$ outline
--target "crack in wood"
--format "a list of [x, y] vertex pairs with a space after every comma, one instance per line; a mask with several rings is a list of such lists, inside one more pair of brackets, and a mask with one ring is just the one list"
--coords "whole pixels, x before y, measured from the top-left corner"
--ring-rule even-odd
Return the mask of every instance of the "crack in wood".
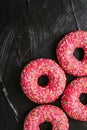
[[69, 0], [71, 1], [71, 5], [73, 13], [76, 23], [78, 30], [81, 30], [77, 17], [75, 12], [75, 8], [73, 0]]
[[17, 111], [8, 97], [8, 93], [3, 83], [1, 77], [0, 80], [3, 88], [2, 89], [2, 90], [7, 101], [9, 105], [13, 111], [14, 112], [16, 121], [18, 122], [18, 112]]

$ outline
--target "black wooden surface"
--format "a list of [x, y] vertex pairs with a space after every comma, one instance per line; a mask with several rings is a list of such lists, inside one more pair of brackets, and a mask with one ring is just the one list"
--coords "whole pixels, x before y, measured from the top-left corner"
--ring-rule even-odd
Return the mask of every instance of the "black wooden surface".
[[[31, 110], [37, 106], [39, 105], [29, 100], [22, 91], [21, 89], [20, 82], [20, 75], [21, 71], [26, 64], [30, 61], [39, 57], [49, 58], [54, 60], [58, 63], [56, 55], [56, 47], [61, 38], [66, 34], [72, 31], [79, 30], [77, 29], [87, 30], [87, 0], [0, 0], [0, 130], [23, 130], [23, 123], [26, 116], [30, 111]], [[87, 130], [87, 123], [74, 120], [68, 117], [70, 126], [69, 130]], [[61, 104], [60, 103], [61, 97], [53, 103], [52, 104], [57, 106], [61, 108]], [[50, 125], [44, 125], [44, 123], [41, 127], [41, 130], [50, 130]], [[67, 84], [75, 78], [77, 78], [66, 74], [67, 76]], [[77, 55], [79, 56], [79, 51]]]

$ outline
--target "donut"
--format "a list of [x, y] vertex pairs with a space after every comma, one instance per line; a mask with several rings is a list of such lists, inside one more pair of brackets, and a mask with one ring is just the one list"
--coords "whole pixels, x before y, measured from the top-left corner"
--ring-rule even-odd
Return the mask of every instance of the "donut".
[[[30, 99], [35, 102], [40, 104], [49, 103], [55, 101], [62, 93], [65, 87], [66, 81], [66, 77], [64, 72], [58, 64], [54, 61], [50, 59], [40, 58], [37, 59], [32, 61], [24, 67], [24, 68], [21, 74], [21, 84], [23, 91], [27, 96]], [[38, 84], [38, 79], [41, 75], [45, 75], [49, 77], [49, 81], [48, 84], [43, 87], [42, 86]]]
[[81, 103], [80, 98], [81, 94], [87, 94], [87, 77], [81, 77], [83, 78], [78, 78], [73, 81], [69, 84], [68, 85], [64, 92], [63, 97], [62, 95], [62, 99], [61, 101], [62, 107], [69, 116], [74, 119], [77, 120], [83, 121], [87, 121], [87, 105], [83, 105], [85, 104]]
[[[68, 73], [74, 76], [87, 76], [87, 32], [83, 31], [79, 30], [81, 31], [78, 31], [72, 32], [66, 35], [65, 36], [59, 43], [57, 46], [56, 52], [59, 63], [64, 70]], [[84, 51], [84, 58], [82, 60], [78, 60], [73, 54], [76, 48], [82, 48]]]
[[40, 106], [36, 108], [33, 109], [26, 117], [24, 123], [24, 130], [39, 130], [39, 125], [46, 121], [51, 123], [52, 125], [52, 130], [68, 130], [69, 126], [68, 120], [64, 112], [59, 108], [55, 106], [49, 105], [44, 105]]

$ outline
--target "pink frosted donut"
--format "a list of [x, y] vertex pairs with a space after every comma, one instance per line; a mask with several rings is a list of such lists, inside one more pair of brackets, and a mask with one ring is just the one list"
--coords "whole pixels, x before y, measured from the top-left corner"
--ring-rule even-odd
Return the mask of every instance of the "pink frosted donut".
[[[26, 67], [25, 65], [23, 72], [22, 70], [21, 79], [21, 85], [24, 92], [27, 96], [27, 97], [33, 101], [41, 104], [48, 103], [55, 101], [62, 93], [65, 87], [66, 81], [66, 79], [64, 71], [60, 68], [58, 64], [52, 60], [48, 59], [41, 58], [41, 59], [34, 60], [30, 62]], [[49, 81], [48, 83], [45, 87], [41, 87], [37, 82], [38, 82], [38, 78], [42, 75], [45, 75], [49, 77]]]
[[80, 98], [79, 100], [81, 94], [83, 93], [87, 93], [87, 77], [83, 77], [85, 78], [78, 78], [70, 83], [65, 90], [64, 95], [63, 93], [62, 100], [61, 99], [62, 106], [63, 108], [70, 117], [77, 120], [83, 121], [87, 121], [87, 105], [83, 105], [80, 100]]
[[33, 109], [26, 117], [24, 124], [24, 130], [40, 130], [39, 127], [40, 124], [46, 121], [51, 123], [52, 125], [52, 130], [68, 130], [69, 127], [68, 120], [64, 112], [59, 108], [55, 106], [49, 105], [43, 105], [41, 106], [40, 106], [36, 108]]
[[[75, 31], [77, 32], [72, 32], [66, 35], [59, 43], [56, 50], [57, 57], [59, 62], [62, 67], [66, 72], [72, 74], [70, 75], [79, 76], [86, 76], [87, 74], [87, 32], [83, 31]], [[84, 58], [80, 61], [75, 58], [73, 54], [73, 53], [76, 48], [82, 48], [84, 51]]]

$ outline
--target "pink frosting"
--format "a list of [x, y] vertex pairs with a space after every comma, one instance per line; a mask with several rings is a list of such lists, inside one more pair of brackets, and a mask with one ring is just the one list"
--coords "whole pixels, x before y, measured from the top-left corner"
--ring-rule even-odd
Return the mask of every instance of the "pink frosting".
[[87, 93], [87, 77], [82, 77], [84, 78], [78, 78], [70, 83], [66, 88], [64, 93], [62, 97], [62, 102], [61, 100], [62, 106], [63, 108], [70, 117], [74, 119], [83, 121], [87, 121], [87, 105], [84, 105], [81, 103], [79, 98], [82, 93]]
[[[72, 74], [70, 75], [79, 76], [86, 76], [87, 74], [87, 32], [83, 31], [75, 31], [77, 32], [72, 32], [66, 35], [59, 43], [56, 50], [57, 57], [59, 62], [62, 67], [66, 72]], [[84, 50], [84, 58], [80, 61], [76, 59], [73, 55], [73, 53], [76, 48], [83, 48]]]
[[40, 124], [46, 121], [51, 123], [52, 125], [52, 130], [68, 130], [69, 127], [68, 120], [64, 112], [59, 108], [55, 106], [49, 105], [43, 105], [41, 106], [40, 106], [36, 108], [33, 109], [26, 117], [24, 124], [24, 130], [40, 130], [39, 127]]
[[[48, 59], [41, 58], [41, 59], [34, 60], [32, 61], [26, 66], [24, 68], [21, 75], [21, 85], [24, 92], [27, 96], [27, 97], [33, 101], [41, 104], [45, 103], [49, 103], [54, 101], [62, 94], [66, 84], [66, 77], [64, 72], [55, 61]], [[49, 77], [49, 83], [44, 87], [39, 86], [37, 82], [39, 77], [42, 75], [45, 75]]]

